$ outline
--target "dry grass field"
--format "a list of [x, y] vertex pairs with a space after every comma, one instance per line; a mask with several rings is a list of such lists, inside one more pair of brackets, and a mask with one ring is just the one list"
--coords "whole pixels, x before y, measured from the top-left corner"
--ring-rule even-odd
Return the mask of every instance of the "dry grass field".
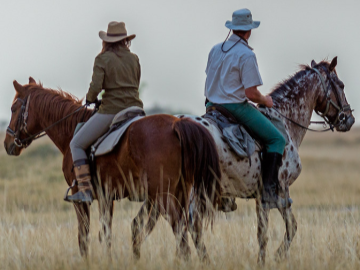
[[[175, 240], [169, 225], [161, 218], [154, 231], [143, 244], [141, 251], [142, 258], [136, 263], [132, 258], [130, 225], [141, 204], [125, 200], [116, 203], [113, 225], [113, 238], [112, 261], [107, 258], [104, 244], [100, 244], [98, 240], [99, 223], [96, 203], [91, 206], [91, 231], [90, 255], [87, 261], [80, 257], [77, 242], [77, 220], [72, 205], [63, 201], [62, 197], [67, 186], [63, 178], [61, 168], [61, 156], [47, 138], [34, 143], [19, 157], [8, 157], [3, 149], [0, 150], [0, 269], [190, 269], [258, 269], [256, 261], [258, 249], [256, 233], [255, 201], [238, 200], [238, 211], [228, 214], [218, 213], [213, 231], [208, 229], [205, 234], [205, 240], [211, 260], [210, 265], [204, 265], [199, 262], [194, 247], [191, 241], [192, 256], [189, 262], [175, 260]], [[360, 177], [360, 129], [354, 129], [348, 133], [307, 134], [300, 151], [303, 165], [303, 171], [300, 177], [289, 190], [294, 201], [293, 210], [298, 222], [298, 230], [290, 250], [289, 259], [278, 263], [274, 257], [274, 252], [282, 240], [285, 229], [280, 214], [273, 210], [270, 215], [269, 240], [265, 269], [360, 269]]]

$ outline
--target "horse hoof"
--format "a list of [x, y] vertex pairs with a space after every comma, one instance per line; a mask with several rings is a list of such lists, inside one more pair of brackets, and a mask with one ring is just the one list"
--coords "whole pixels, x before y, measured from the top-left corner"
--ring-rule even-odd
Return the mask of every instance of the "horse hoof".
[[237, 209], [237, 205], [234, 197], [221, 197], [221, 201], [219, 205], [218, 210], [226, 213], [229, 212], [235, 211]]
[[140, 251], [134, 251], [133, 253], [133, 257], [134, 261], [136, 261], [140, 260]]

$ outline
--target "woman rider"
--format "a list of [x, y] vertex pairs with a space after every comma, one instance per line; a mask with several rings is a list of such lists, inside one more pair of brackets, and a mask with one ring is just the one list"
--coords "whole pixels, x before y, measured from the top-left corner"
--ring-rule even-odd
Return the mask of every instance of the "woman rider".
[[270, 108], [274, 105], [271, 96], [264, 96], [258, 91], [257, 87], [263, 84], [259, 71], [255, 54], [252, 49], [248, 44], [248, 40], [251, 34], [251, 30], [258, 27], [261, 23], [258, 21], [253, 21], [251, 12], [247, 9], [242, 9], [234, 12], [232, 16], [232, 21], [227, 21], [225, 25], [233, 33], [228, 40], [213, 47], [209, 54], [206, 72], [207, 75], [205, 89], [205, 94], [208, 101], [207, 107], [217, 104], [230, 111], [240, 124], [244, 125], [258, 139], [265, 145], [266, 151], [263, 161], [263, 174], [262, 179], [263, 183], [262, 204], [264, 208], [282, 208], [286, 207], [286, 201], [278, 195], [278, 173], [286, 143], [284, 138], [271, 122], [255, 108], [247, 102], [249, 100]]
[[131, 40], [135, 38], [135, 35], [128, 35], [125, 27], [125, 23], [121, 22], [109, 22], [107, 32], [100, 31], [99, 36], [103, 40], [102, 49], [100, 53], [95, 59], [93, 70], [92, 81], [88, 92], [86, 96], [86, 104], [96, 103], [98, 94], [104, 89], [105, 91], [102, 97], [102, 103], [100, 106], [99, 111], [90, 118], [73, 138], [70, 144], [75, 174], [78, 184], [78, 192], [68, 197], [68, 201], [77, 202], [87, 202], [91, 203], [93, 200], [93, 191], [91, 183], [91, 177], [88, 159], [85, 151], [93, 142], [107, 131], [115, 115], [122, 110], [132, 106], [137, 106], [142, 108], [143, 104], [139, 97], [140, 67], [138, 56], [129, 50]]

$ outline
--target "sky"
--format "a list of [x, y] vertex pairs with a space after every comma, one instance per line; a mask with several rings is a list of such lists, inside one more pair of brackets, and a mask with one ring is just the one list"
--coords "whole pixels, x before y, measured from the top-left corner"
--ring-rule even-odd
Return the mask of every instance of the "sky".
[[360, 93], [359, 89], [360, 30], [358, 16], [360, 9], [360, 0], [254, 0], [250, 1], [218, 0], [101, 0], [63, 0], [59, 1], [37, 0], [17, 0], [15, 1], [2, 1], [0, 15], [1, 48], [0, 53], [0, 120], [10, 120], [10, 107], [15, 93], [12, 82], [16, 79], [21, 84], [27, 83], [30, 75], [48, 88], [60, 88], [80, 98], [84, 97], [88, 89], [91, 78], [94, 59], [101, 49], [101, 41], [98, 35], [99, 30], [106, 31], [109, 21], [124, 21], [129, 34], [137, 34], [136, 38], [132, 41], [131, 50], [139, 56], [142, 69], [141, 81], [144, 86], [141, 95], [146, 109], [156, 105], [166, 107], [176, 111], [188, 112], [199, 115], [204, 113], [204, 93], [205, 71], [208, 54], [212, 46], [223, 41], [229, 32], [224, 23], [231, 18], [232, 12], [238, 9], [247, 8], [251, 10], [254, 20], [261, 21], [260, 27], [252, 32], [249, 42], [257, 56], [260, 71], [264, 84], [258, 89], [264, 94], [270, 92], [275, 85], [298, 70], [300, 64], [310, 64], [313, 58], [316, 62], [338, 56], [337, 71], [340, 79], [344, 81], [347, 99], [353, 108], [355, 117], [360, 119]]

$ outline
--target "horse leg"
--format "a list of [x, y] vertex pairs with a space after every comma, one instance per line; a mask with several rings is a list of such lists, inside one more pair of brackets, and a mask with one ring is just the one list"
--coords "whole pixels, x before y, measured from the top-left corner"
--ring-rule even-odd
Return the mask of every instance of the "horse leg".
[[[140, 251], [141, 245], [144, 241], [147, 236], [151, 233], [159, 217], [160, 213], [159, 208], [158, 210], [157, 204], [153, 204], [149, 201], [146, 201], [142, 206], [139, 211], [137, 215], [133, 220], [131, 225], [133, 245], [133, 253], [135, 259], [140, 259]], [[146, 225], [144, 231], [144, 218], [148, 217], [148, 221]]]
[[108, 256], [111, 258], [111, 248], [112, 226], [112, 221], [114, 209], [114, 202], [113, 200], [99, 199], [99, 219], [101, 224], [101, 228], [99, 232], [99, 240], [101, 243], [104, 239], [106, 244]]
[[258, 264], [262, 265], [265, 263], [266, 249], [267, 244], [268, 240], [267, 231], [268, 227], [268, 223], [269, 209], [263, 209], [260, 198], [256, 198], [256, 207], [257, 219], [258, 227], [257, 234], [259, 246], [258, 263]]
[[283, 241], [279, 247], [276, 253], [277, 257], [277, 259], [283, 259], [287, 257], [289, 248], [290, 248], [291, 243], [296, 233], [297, 229], [297, 223], [294, 215], [293, 215], [291, 207], [284, 209], [278, 209], [284, 220], [286, 229], [286, 233], [285, 233]]
[[176, 241], [176, 256], [182, 259], [187, 260], [189, 259], [191, 254], [190, 247], [188, 244], [188, 240], [186, 220], [186, 215], [183, 211], [184, 208], [178, 205], [177, 201], [167, 198], [174, 204], [170, 205], [170, 209], [167, 210], [167, 214], [169, 218], [169, 222], [172, 228]]
[[193, 241], [199, 257], [202, 262], [209, 263], [210, 261], [209, 256], [207, 253], [206, 247], [203, 240], [203, 223], [201, 218], [198, 212], [194, 211], [194, 212], [190, 221], [189, 222], [189, 231]]
[[90, 226], [90, 205], [83, 203], [74, 203], [74, 205], [78, 221], [78, 242], [81, 256], [83, 257], [87, 257], [88, 255], [88, 238]]

